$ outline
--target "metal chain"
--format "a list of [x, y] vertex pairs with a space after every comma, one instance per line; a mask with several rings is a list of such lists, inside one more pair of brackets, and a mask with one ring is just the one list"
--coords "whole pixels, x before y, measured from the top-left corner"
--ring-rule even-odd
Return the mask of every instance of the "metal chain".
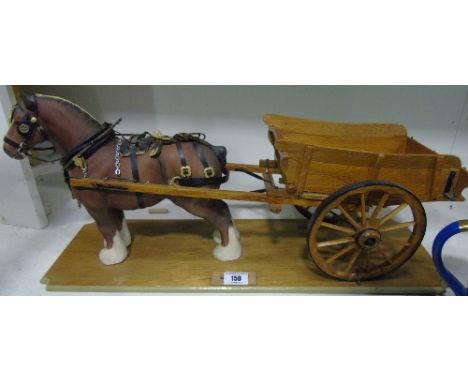
[[122, 138], [118, 137], [117, 140], [116, 150], [115, 155], [115, 174], [116, 176], [120, 176], [121, 174], [121, 165], [120, 161], [121, 155], [120, 150], [122, 142]]

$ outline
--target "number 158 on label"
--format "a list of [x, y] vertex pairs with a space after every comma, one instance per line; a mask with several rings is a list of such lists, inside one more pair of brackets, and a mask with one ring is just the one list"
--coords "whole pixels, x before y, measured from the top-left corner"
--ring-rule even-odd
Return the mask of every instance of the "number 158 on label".
[[224, 272], [224, 285], [249, 285], [249, 276], [248, 272]]

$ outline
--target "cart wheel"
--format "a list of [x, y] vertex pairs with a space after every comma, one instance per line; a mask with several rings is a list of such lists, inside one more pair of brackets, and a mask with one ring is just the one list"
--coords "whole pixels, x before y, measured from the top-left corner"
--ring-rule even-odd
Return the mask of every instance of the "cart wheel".
[[[320, 204], [309, 222], [308, 229], [308, 240], [309, 254], [317, 267], [327, 274], [338, 279], [352, 281], [369, 280], [386, 274], [398, 268], [410, 258], [419, 246], [424, 236], [426, 227], [426, 217], [424, 209], [418, 198], [408, 190], [397, 184], [384, 181], [372, 180], [349, 185], [332, 194]], [[330, 223], [327, 217], [332, 214], [336, 217], [335, 224]]]

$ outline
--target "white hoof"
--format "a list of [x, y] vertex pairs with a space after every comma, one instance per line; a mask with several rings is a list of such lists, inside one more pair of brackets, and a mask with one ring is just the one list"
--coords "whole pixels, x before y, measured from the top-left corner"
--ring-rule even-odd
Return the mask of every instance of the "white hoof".
[[230, 226], [228, 230], [229, 236], [229, 241], [228, 245], [224, 247], [220, 244], [216, 246], [213, 252], [214, 257], [221, 261], [232, 261], [238, 259], [242, 254], [242, 248], [239, 240], [237, 236], [235, 227]]
[[125, 219], [123, 219], [122, 226], [120, 233], [122, 240], [125, 246], [128, 247], [131, 243], [132, 239], [131, 236], [127, 223]]
[[127, 258], [128, 252], [119, 232], [116, 232], [113, 238], [113, 244], [111, 248], [104, 248], [100, 251], [99, 256], [100, 261], [105, 265], [112, 265], [117, 264], [123, 262]]
[[[221, 244], [222, 240], [221, 235], [219, 230], [214, 230], [213, 233], [213, 239], [217, 244]], [[240, 234], [236, 226], [233, 224], [232, 226], [234, 229], [235, 234], [237, 239], [240, 240]]]

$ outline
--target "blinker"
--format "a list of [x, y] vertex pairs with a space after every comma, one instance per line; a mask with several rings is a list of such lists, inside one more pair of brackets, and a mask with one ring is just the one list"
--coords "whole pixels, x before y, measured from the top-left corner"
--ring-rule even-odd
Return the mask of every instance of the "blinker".
[[27, 115], [24, 119], [18, 122], [17, 130], [19, 134], [26, 138], [29, 138], [33, 133], [35, 129], [38, 125], [38, 120], [37, 116], [33, 115], [34, 116]]
[[20, 123], [22, 124], [18, 125], [18, 130], [20, 134], [25, 135], [29, 134], [30, 132], [30, 127], [29, 125], [25, 123]]

